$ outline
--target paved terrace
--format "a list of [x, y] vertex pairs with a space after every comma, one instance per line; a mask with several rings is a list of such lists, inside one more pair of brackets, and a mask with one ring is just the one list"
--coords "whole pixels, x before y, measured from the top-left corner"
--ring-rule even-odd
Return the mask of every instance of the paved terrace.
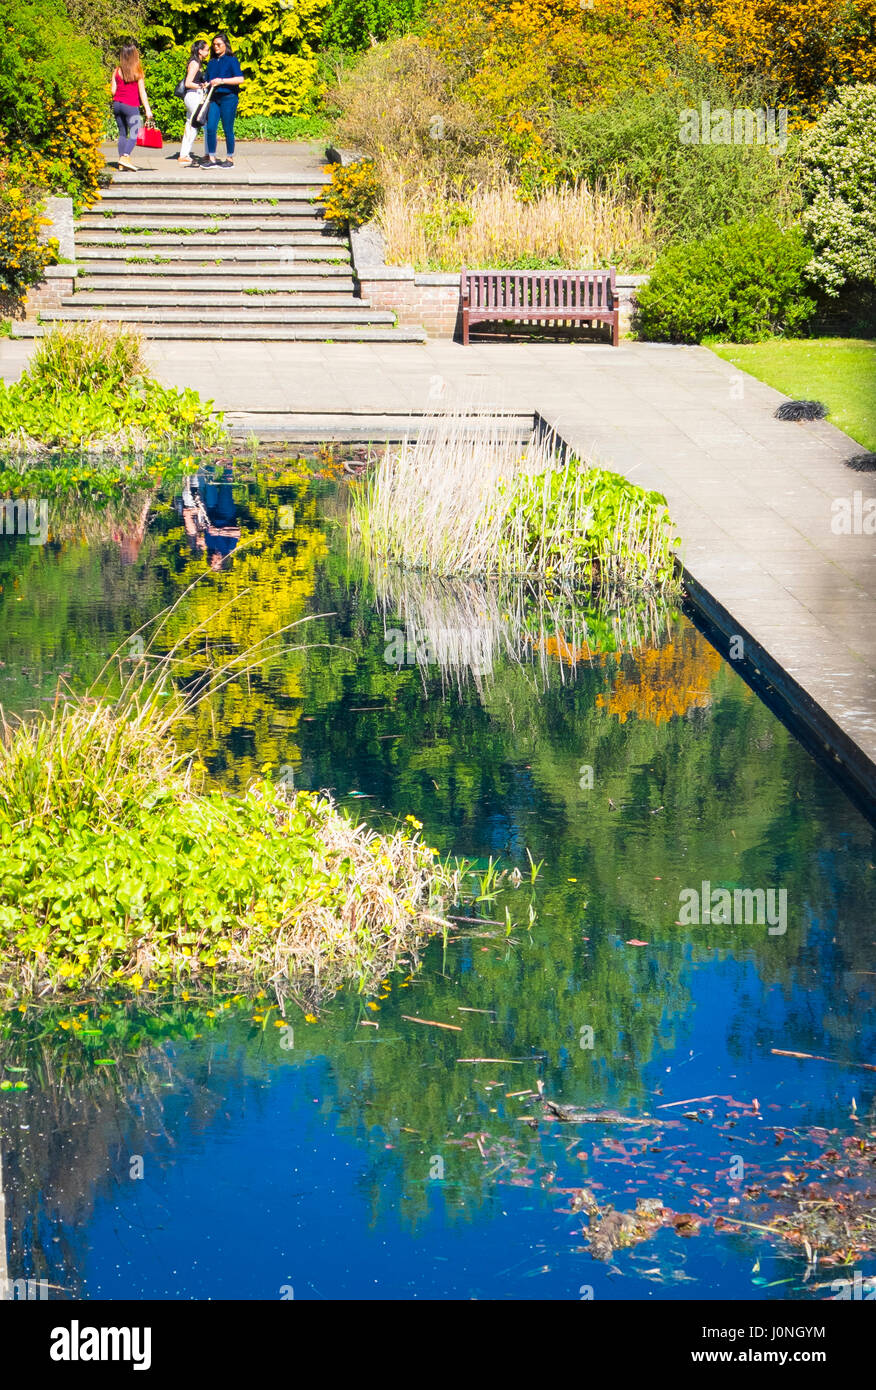
[[[326, 431], [353, 425], [364, 440], [382, 424], [397, 425], [431, 410], [476, 403], [523, 416], [537, 412], [578, 450], [665, 494], [683, 541], [681, 553], [691, 579], [733, 618], [724, 628], [753, 639], [757, 664], [775, 679], [774, 662], [836, 726], [848, 760], [858, 764], [858, 783], [876, 793], [876, 535], [834, 535], [831, 524], [834, 499], [876, 496], [876, 477], [850, 471], [842, 461], [862, 448], [826, 422], [793, 424], [771, 418], [781, 395], [701, 348], [632, 344], [482, 342], [466, 348], [443, 340], [420, 345], [303, 343], [151, 343], [148, 350], [164, 383], [196, 388], [232, 414], [232, 422], [262, 434], [279, 429]], [[0, 375], [15, 379], [32, 349], [30, 342], [1, 341]]]

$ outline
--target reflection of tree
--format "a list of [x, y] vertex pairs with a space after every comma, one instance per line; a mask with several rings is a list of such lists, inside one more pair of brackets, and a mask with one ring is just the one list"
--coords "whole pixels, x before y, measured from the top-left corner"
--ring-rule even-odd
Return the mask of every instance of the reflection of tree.
[[675, 641], [641, 651], [618, 671], [608, 696], [597, 695], [597, 704], [623, 723], [633, 714], [659, 725], [674, 717], [685, 715], [690, 709], [707, 705], [711, 697], [711, 685], [721, 666], [721, 656], [694, 627], [687, 626], [680, 629]]

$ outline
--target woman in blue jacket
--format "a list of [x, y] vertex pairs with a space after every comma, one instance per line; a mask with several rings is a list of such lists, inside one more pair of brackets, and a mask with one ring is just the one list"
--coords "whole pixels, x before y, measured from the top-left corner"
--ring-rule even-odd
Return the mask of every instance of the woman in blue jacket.
[[[234, 123], [239, 97], [239, 88], [244, 79], [239, 63], [232, 51], [227, 36], [218, 32], [212, 40], [211, 57], [206, 69], [207, 85], [211, 88], [212, 94], [207, 113], [205, 143], [207, 165], [214, 167], [232, 167], [235, 146], [234, 135]], [[220, 118], [226, 143], [226, 159], [221, 161], [215, 159]]]

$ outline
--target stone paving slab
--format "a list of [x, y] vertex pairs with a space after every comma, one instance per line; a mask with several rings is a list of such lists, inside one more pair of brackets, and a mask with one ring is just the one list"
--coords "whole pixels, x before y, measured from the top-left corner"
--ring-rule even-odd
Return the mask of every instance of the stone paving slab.
[[[664, 492], [683, 542], [680, 553], [691, 576], [836, 724], [869, 767], [876, 787], [876, 535], [836, 535], [831, 528], [834, 499], [876, 496], [876, 477], [847, 470], [842, 461], [862, 448], [827, 422], [789, 423], [772, 419], [782, 395], [705, 349], [630, 343], [615, 349], [599, 344], [481, 342], [469, 346], [434, 340], [421, 345], [334, 343], [148, 344], [158, 376], [168, 384], [194, 387], [257, 429], [311, 427], [319, 418], [348, 413], [398, 422], [440, 409], [488, 408], [511, 416], [536, 412], [578, 451], [613, 466], [637, 482]], [[14, 379], [27, 359], [29, 343], [0, 342], [0, 374]]]
[[[204, 184], [246, 180], [261, 182], [291, 174], [297, 175], [314, 174], [319, 182], [323, 181], [323, 169], [326, 162], [324, 141], [281, 142], [258, 142], [237, 140], [233, 168], [207, 170], [178, 165], [179, 141], [166, 141], [161, 150], [138, 147], [131, 157], [138, 172], [162, 180], [170, 179], [198, 187]], [[118, 157], [116, 141], [106, 141], [102, 147], [105, 159], [119, 184], [127, 181], [125, 172], [116, 172], [114, 167]], [[216, 158], [224, 158], [224, 139], [220, 127]], [[198, 137], [193, 153], [200, 159], [204, 153], [203, 138]]]

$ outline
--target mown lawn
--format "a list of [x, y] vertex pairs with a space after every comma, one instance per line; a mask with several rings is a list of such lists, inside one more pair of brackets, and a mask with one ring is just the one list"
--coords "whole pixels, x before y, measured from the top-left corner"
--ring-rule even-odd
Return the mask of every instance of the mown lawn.
[[819, 339], [777, 339], [755, 344], [712, 344], [713, 350], [723, 358], [794, 399], [816, 399], [828, 406], [830, 421], [870, 451], [876, 451], [876, 340], [823, 338]]

